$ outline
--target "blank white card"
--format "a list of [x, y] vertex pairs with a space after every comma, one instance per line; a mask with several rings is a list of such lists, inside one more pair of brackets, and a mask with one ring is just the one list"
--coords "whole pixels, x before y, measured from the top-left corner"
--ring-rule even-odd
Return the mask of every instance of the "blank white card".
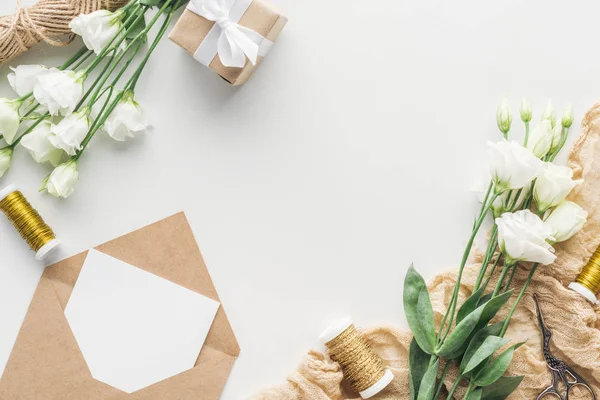
[[133, 392], [189, 369], [193, 367], [216, 315], [220, 303], [202, 295], [95, 250], [90, 250], [85, 261], [66, 308], [65, 314], [93, 377], [127, 393]]

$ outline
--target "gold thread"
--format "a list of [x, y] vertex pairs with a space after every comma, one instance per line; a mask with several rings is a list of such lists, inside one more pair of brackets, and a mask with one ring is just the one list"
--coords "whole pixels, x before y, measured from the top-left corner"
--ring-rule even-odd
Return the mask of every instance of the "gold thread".
[[369, 388], [379, 381], [385, 374], [386, 368], [382, 359], [372, 351], [371, 347], [367, 344], [363, 338], [358, 335], [353, 325], [351, 325], [335, 338], [326, 343], [330, 353], [330, 357], [341, 366], [344, 376], [355, 390], [361, 392]]
[[21, 236], [36, 253], [45, 245], [57, 238], [52, 230], [43, 220], [39, 214], [30, 204], [20, 191], [14, 191], [0, 201], [0, 210], [6, 215], [9, 220], [17, 230]]
[[576, 281], [597, 295], [600, 290], [600, 245], [591, 257], [587, 265], [583, 268], [582, 272], [578, 276]]

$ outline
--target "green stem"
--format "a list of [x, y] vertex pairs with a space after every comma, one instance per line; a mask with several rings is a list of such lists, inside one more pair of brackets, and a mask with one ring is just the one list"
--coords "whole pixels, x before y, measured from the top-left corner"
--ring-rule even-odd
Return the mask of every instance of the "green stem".
[[83, 46], [69, 59], [64, 63], [60, 66], [57, 68], [60, 70], [64, 70], [68, 68], [88, 51], [88, 49], [84, 46]]
[[528, 120], [526, 123], [525, 121], [525, 131], [524, 146], [526, 147], [528, 143], [530, 129], [530, 125]]
[[464, 398], [465, 399], [467, 399], [469, 395], [475, 386], [470, 381], [469, 384], [465, 393]]
[[444, 368], [438, 384], [437, 389], [434, 396], [433, 395], [433, 399], [437, 399], [441, 390], [442, 387], [447, 373], [451, 364], [451, 360], [447, 360], [446, 364]]
[[[173, 12], [170, 12], [167, 17], [163, 25], [160, 30], [157, 34], [155, 40], [154, 40], [137, 70], [134, 74], [129, 85], [128, 90], [134, 91], [135, 87], [140, 76], [150, 56], [166, 32], [173, 16]], [[179, 2], [178, 0], [173, 8], [176, 9]]]
[[538, 267], [540, 263], [535, 263], [532, 268], [515, 302], [511, 308], [508, 314], [507, 318], [506, 318], [499, 336], [503, 337], [507, 330], [512, 316], [521, 300], [522, 299], [527, 288], [531, 282], [532, 278]]
[[78, 61], [76, 65], [74, 65], [72, 69], [75, 70], [76, 70], [81, 67], [82, 64], [94, 54], [94, 53], [91, 49], [82, 59]]
[[518, 267], [518, 263], [515, 263], [513, 267], [512, 268], [511, 273], [507, 282], [503, 289], [503, 292], [507, 292], [509, 289], [515, 275], [516, 271]]
[[498, 232], [498, 228], [496, 224], [494, 224], [490, 237], [488, 244], [488, 247], [485, 254], [481, 267], [479, 274], [475, 283], [473, 291], [478, 290], [492, 258], [495, 253], [498, 246], [496, 241]]
[[463, 271], [471, 251], [474, 240], [491, 206], [501, 193], [494, 192], [489, 202], [483, 206], [478, 219], [476, 221], [464, 252], [459, 269], [457, 279], [450, 303], [447, 311], [440, 327], [440, 333], [443, 331], [449, 310], [450, 314], [444, 335], [440, 335], [442, 342], [448, 334], [452, 325], [456, 311], [458, 294], [462, 277]]
[[568, 128], [563, 127], [561, 134], [561, 140], [556, 148], [554, 152], [551, 156], [549, 160], [551, 163], [555, 159], [564, 146], [568, 137]]
[[463, 378], [462, 375], [459, 375], [456, 380], [451, 389], [448, 395], [446, 400], [451, 400], [460, 382]]
[[502, 256], [501, 252], [496, 259], [489, 274], [484, 283], [481, 287], [483, 290], [484, 293], [494, 273], [497, 268], [502, 257]]
[[514, 264], [511, 263], [507, 264], [505, 263], [497, 283], [494, 291], [492, 297], [494, 297], [498, 294], [500, 290], [503, 285], [504, 280], [508, 271]]

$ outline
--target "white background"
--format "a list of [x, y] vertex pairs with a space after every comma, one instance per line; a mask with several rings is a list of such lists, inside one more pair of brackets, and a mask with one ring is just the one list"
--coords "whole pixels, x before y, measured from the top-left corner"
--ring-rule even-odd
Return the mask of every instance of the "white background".
[[[486, 141], [499, 139], [495, 121], [496, 106], [505, 94], [513, 104], [515, 132], [523, 131], [516, 111], [522, 95], [533, 103], [536, 120], [549, 97], [560, 110], [569, 101], [573, 102], [576, 120], [572, 130], [576, 135], [582, 115], [600, 96], [600, 53], [597, 49], [599, 5], [594, 2], [524, 1], [365, 0], [270, 0], [291, 18], [268, 57], [247, 85], [234, 89], [167, 39], [161, 43], [143, 75], [136, 96], [148, 112], [153, 128], [147, 135], [121, 145], [100, 134], [80, 162], [81, 179], [73, 196], [64, 202], [36, 192], [48, 169], [35, 164], [25, 151], [17, 151], [11, 171], [0, 182], [17, 183], [65, 243], [56, 258], [66, 257], [184, 209], [187, 215], [242, 349], [222, 399], [245, 398], [262, 387], [283, 382], [309, 348], [316, 346], [319, 333], [335, 319], [350, 314], [359, 325], [387, 324], [406, 327], [401, 300], [402, 279], [411, 261], [428, 278], [459, 261], [477, 205], [470, 190], [486, 159]], [[4, 365], [43, 266], [37, 263], [9, 224], [0, 221], [0, 365]], [[58, 65], [78, 48], [79, 43], [60, 50], [41, 44], [9, 64], [34, 63]], [[13, 13], [13, 1], [2, 1], [0, 13]], [[0, 84], [0, 96], [13, 96], [6, 81]], [[8, 73], [8, 65], [2, 65], [0, 75]]]

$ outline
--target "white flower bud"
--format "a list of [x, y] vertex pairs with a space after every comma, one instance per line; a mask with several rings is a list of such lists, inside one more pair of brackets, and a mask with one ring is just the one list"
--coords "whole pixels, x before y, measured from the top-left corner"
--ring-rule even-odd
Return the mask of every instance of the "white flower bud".
[[88, 132], [90, 127], [89, 113], [89, 109], [85, 107], [78, 112], [69, 115], [63, 119], [56, 125], [52, 125], [50, 129], [52, 134], [48, 139], [55, 148], [64, 150], [68, 154], [72, 156], [76, 155], [77, 151], [81, 149], [81, 144]]
[[572, 105], [568, 104], [563, 112], [561, 123], [564, 128], [568, 128], [572, 125], [573, 121], [573, 116]]
[[555, 208], [545, 220], [545, 224], [549, 227], [556, 242], [562, 242], [568, 240], [576, 233], [581, 230], [587, 219], [588, 214], [585, 210], [575, 203], [570, 201], [564, 201]]
[[542, 213], [562, 202], [568, 195], [574, 187], [582, 182], [581, 180], [572, 180], [573, 172], [569, 167], [561, 166], [557, 166], [551, 163], [547, 162], [544, 166], [535, 183], [534, 187], [533, 194], [538, 210]]
[[532, 111], [530, 103], [524, 98], [523, 98], [521, 102], [520, 114], [522, 122], [527, 122], [531, 121], [532, 117]]
[[81, 36], [87, 48], [98, 54], [103, 50], [107, 43], [111, 41], [117, 34], [124, 35], [125, 31], [121, 29], [123, 25], [122, 19], [125, 14], [122, 10], [114, 13], [107, 10], [99, 10], [88, 14], [82, 14], [74, 18], [68, 25], [74, 33]]
[[553, 130], [550, 121], [546, 120], [542, 120], [533, 130], [530, 134], [527, 144], [527, 148], [532, 151], [535, 156], [541, 159], [547, 154], [550, 149], [552, 145], [553, 135]]
[[74, 186], [79, 178], [77, 161], [71, 160], [56, 167], [43, 183], [41, 190], [45, 190], [53, 196], [61, 198], [68, 198], [74, 191]]
[[115, 140], [119, 141], [123, 141], [128, 137], [133, 138], [134, 134], [145, 130], [148, 126], [143, 112], [140, 106], [133, 98], [133, 92], [127, 91], [106, 120], [104, 124], [104, 128], [109, 135]]
[[552, 102], [550, 99], [547, 104], [543, 114], [542, 115], [542, 120], [549, 120], [553, 129], [556, 123], [556, 115], [553, 108]]
[[497, 124], [499, 129], [505, 137], [510, 130], [511, 125], [512, 121], [512, 117], [510, 111], [508, 100], [505, 97], [498, 108], [497, 113]]

